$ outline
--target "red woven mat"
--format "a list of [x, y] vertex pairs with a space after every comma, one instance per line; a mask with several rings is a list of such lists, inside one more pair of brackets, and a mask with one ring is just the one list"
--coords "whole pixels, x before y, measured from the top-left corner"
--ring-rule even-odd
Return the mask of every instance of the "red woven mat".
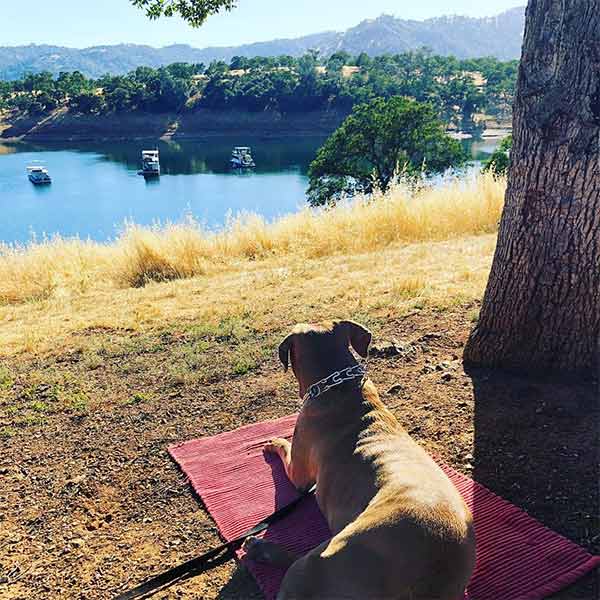
[[[510, 503], [497, 496], [482, 486], [445, 465], [441, 465], [458, 489], [473, 512], [477, 538], [477, 566], [468, 590], [468, 600], [540, 600], [564, 588], [600, 564], [600, 557], [594, 557], [579, 546], [547, 528]], [[168, 450], [181, 467], [217, 524], [224, 538], [230, 540], [240, 535], [274, 511], [298, 496], [285, 475], [279, 458], [263, 455], [262, 446], [271, 437], [291, 437], [296, 419], [294, 415], [281, 419], [252, 425], [213, 437], [195, 440], [172, 447]], [[329, 537], [328, 527], [313, 498], [303, 502], [295, 512], [269, 528], [265, 536], [298, 553], [305, 553]], [[268, 600], [275, 598], [284, 574], [281, 570], [247, 561], [247, 565]]]

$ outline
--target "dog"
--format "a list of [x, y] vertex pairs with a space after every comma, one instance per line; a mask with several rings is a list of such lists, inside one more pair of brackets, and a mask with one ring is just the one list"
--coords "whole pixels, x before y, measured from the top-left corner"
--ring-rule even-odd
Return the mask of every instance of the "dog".
[[299, 394], [304, 400], [291, 443], [283, 439], [273, 439], [263, 448], [266, 453], [275, 453], [281, 458], [286, 474], [298, 490], [304, 491], [316, 484], [316, 499], [333, 536], [303, 557], [298, 557], [268, 541], [250, 537], [244, 547], [250, 559], [288, 568], [277, 599], [436, 600], [460, 600], [475, 566], [475, 539], [471, 514], [453, 484], [425, 451], [411, 438], [381, 401], [374, 385], [367, 377], [349, 347], [366, 359], [372, 336], [366, 328], [352, 321], [337, 321], [315, 325], [297, 325], [279, 347], [279, 356], [286, 372], [290, 363], [299, 384]]

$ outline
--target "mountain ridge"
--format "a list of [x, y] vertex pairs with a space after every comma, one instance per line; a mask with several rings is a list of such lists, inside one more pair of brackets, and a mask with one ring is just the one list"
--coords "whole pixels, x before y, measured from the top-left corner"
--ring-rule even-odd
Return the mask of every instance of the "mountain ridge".
[[16, 79], [29, 72], [49, 71], [56, 75], [61, 71], [79, 70], [89, 77], [98, 77], [107, 73], [122, 74], [141, 66], [157, 67], [175, 62], [209, 63], [214, 60], [229, 60], [236, 55], [249, 57], [288, 54], [296, 57], [314, 48], [326, 56], [342, 50], [354, 55], [364, 52], [371, 55], [405, 52], [427, 46], [434, 54], [451, 55], [461, 58], [492, 56], [504, 60], [519, 59], [524, 25], [524, 7], [516, 7], [493, 17], [476, 18], [451, 15], [431, 18], [423, 21], [405, 20], [389, 15], [363, 21], [354, 27], [342, 32], [328, 31], [311, 34], [297, 38], [284, 38], [235, 46], [195, 48], [187, 44], [174, 44], [160, 48], [145, 45], [131, 44], [103, 45], [80, 49], [45, 44], [8, 47], [0, 47], [0, 79]]

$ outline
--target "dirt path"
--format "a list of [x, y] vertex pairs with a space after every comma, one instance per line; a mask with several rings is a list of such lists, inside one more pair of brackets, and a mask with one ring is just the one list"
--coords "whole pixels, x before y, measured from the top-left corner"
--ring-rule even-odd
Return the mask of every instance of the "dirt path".
[[[208, 549], [219, 541], [217, 529], [167, 454], [166, 446], [173, 442], [220, 432], [246, 424], [295, 412], [299, 404], [292, 378], [279, 370], [274, 351], [282, 331], [256, 332], [250, 322], [238, 321], [210, 331], [175, 325], [149, 336], [105, 329], [85, 332], [83, 350], [38, 356], [23, 355], [3, 361], [0, 373], [0, 598], [103, 599]], [[369, 322], [376, 333], [376, 345], [394, 338], [399, 342], [396, 354], [377, 353], [369, 362], [370, 374], [387, 404], [415, 438], [456, 467], [523, 508], [549, 526], [596, 553], [600, 552], [597, 433], [600, 420], [597, 390], [590, 384], [524, 379], [486, 372], [464, 373], [460, 358], [475, 306], [471, 304], [445, 312], [419, 311], [401, 319]], [[243, 568], [231, 563], [161, 594], [157, 598], [261, 598], [259, 591]], [[594, 574], [555, 598], [566, 600], [598, 598], [600, 587]]]

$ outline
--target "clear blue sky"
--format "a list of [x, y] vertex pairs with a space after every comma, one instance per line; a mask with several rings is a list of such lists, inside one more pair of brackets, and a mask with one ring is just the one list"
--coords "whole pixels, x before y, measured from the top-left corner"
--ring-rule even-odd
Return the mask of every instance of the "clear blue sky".
[[452, 14], [475, 16], [491, 16], [510, 8], [525, 4], [525, 0], [423, 0], [419, 2], [396, 0], [239, 0], [238, 7], [233, 12], [213, 17], [200, 29], [191, 28], [176, 17], [155, 22], [148, 21], [141, 10], [132, 7], [128, 0], [2, 0], [2, 18], [0, 22], [0, 45], [7, 46], [34, 43], [46, 43], [74, 47], [128, 42], [161, 46], [177, 43], [187, 43], [196, 47], [234, 45], [285, 37], [294, 37], [327, 30], [344, 30], [367, 18], [374, 18], [384, 13], [404, 18], [421, 20], [431, 17]]

